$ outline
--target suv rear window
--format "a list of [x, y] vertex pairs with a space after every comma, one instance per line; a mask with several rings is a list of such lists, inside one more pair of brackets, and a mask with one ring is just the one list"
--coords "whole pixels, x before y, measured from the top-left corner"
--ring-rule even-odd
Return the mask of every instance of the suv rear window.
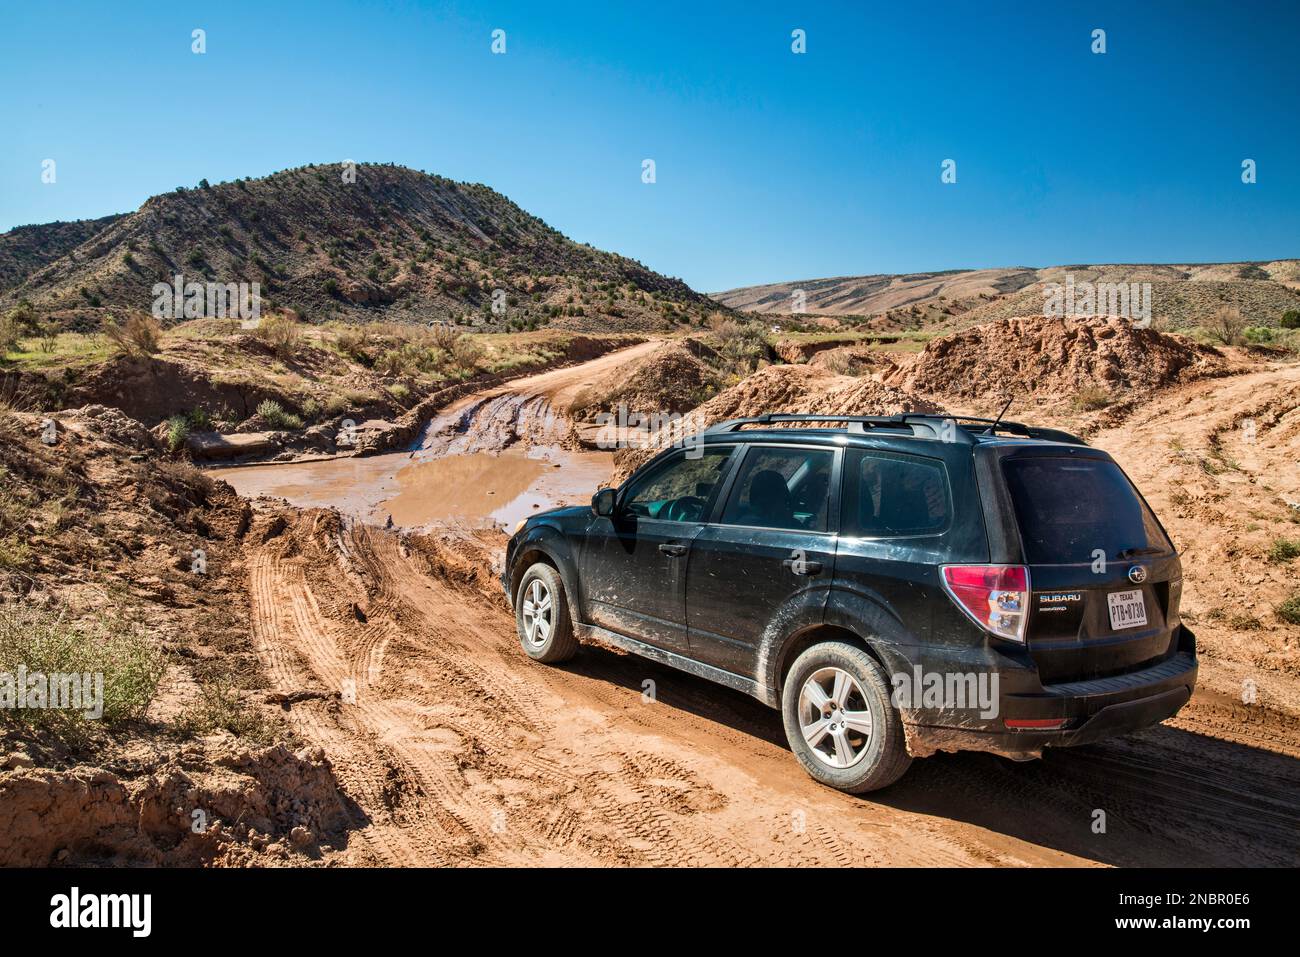
[[852, 452], [846, 463], [847, 475], [843, 528], [846, 534], [866, 538], [905, 537], [940, 534], [949, 526], [951, 512], [949, 489], [946, 470], [942, 462], [930, 458], [879, 451]]
[[1046, 456], [1011, 459], [1004, 462], [1004, 472], [1016, 512], [1027, 561], [1032, 564], [1082, 563], [1095, 561], [1097, 549], [1101, 549], [1107, 560], [1120, 560], [1124, 553], [1162, 553], [1173, 550], [1157, 521], [1119, 467], [1109, 460]]

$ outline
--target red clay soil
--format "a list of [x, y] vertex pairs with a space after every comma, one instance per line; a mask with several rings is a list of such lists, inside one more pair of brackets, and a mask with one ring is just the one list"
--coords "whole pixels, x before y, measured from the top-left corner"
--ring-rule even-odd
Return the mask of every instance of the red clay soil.
[[978, 399], [1008, 394], [1071, 397], [1084, 388], [1101, 389], [1114, 396], [1131, 391], [1145, 392], [1198, 378], [1224, 374], [1229, 368], [1221, 352], [1183, 337], [1140, 328], [1127, 319], [1076, 319], [1030, 317], [999, 320], [930, 341], [923, 351], [888, 377], [889, 384], [930, 395]]

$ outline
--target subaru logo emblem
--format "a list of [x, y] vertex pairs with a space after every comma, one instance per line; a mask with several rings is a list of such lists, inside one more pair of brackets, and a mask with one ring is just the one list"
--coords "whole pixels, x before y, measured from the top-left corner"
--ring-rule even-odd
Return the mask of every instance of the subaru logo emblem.
[[1130, 568], [1128, 572], [1128, 577], [1130, 581], [1136, 584], [1142, 584], [1147, 578], [1147, 572], [1144, 566], [1136, 565]]

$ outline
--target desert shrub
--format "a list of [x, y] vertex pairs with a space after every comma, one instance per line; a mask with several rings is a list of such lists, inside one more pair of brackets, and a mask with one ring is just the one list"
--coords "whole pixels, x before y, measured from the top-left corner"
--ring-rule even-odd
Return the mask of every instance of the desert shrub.
[[1242, 342], [1243, 332], [1247, 323], [1239, 308], [1234, 306], [1221, 306], [1215, 312], [1209, 323], [1209, 332], [1212, 337], [1226, 346], [1238, 345]]
[[19, 570], [27, 567], [31, 560], [31, 549], [25, 540], [15, 535], [8, 535], [0, 539], [0, 569], [6, 569]]
[[453, 327], [446, 325], [435, 325], [429, 327], [427, 335], [432, 345], [450, 355], [453, 351], [455, 342], [463, 335]]
[[[54, 674], [102, 676], [103, 723], [108, 725], [142, 718], [155, 695], [165, 671], [164, 657], [139, 627], [122, 619], [102, 618], [88, 625], [71, 621], [67, 610], [48, 610], [26, 605], [0, 604], [0, 672], [14, 674], [23, 666], [29, 676], [39, 673], [49, 678]], [[0, 724], [9, 723], [22, 727], [47, 729], [74, 738], [88, 733], [93, 721], [78, 709], [30, 708], [0, 708]]]
[[336, 338], [336, 346], [342, 354], [366, 365], [373, 361], [366, 349], [366, 335], [360, 327], [349, 325], [339, 331]]
[[276, 726], [261, 712], [245, 703], [230, 680], [223, 677], [200, 685], [197, 698], [178, 716], [177, 725], [182, 733], [193, 737], [210, 735], [223, 730], [257, 744], [268, 745], [274, 742]]
[[1280, 327], [1284, 329], [1300, 329], [1300, 310], [1287, 310], [1282, 315], [1279, 322]]
[[1113, 399], [1109, 392], [1098, 386], [1084, 386], [1075, 395], [1073, 401], [1074, 408], [1080, 411], [1094, 411], [1107, 407], [1112, 403]]
[[1279, 537], [1271, 545], [1268, 557], [1271, 562], [1280, 564], [1288, 562], [1300, 555], [1300, 540]]
[[1288, 623], [1293, 624], [1300, 625], [1300, 591], [1293, 594], [1279, 605], [1276, 609], [1276, 613], [1278, 618]]
[[34, 306], [29, 300], [23, 299], [7, 314], [7, 318], [13, 321], [19, 329], [29, 332], [34, 332], [37, 328], [38, 318]]
[[21, 344], [22, 331], [10, 314], [0, 318], [0, 357], [18, 350]]
[[455, 369], [464, 374], [472, 373], [483, 359], [484, 351], [480, 342], [470, 335], [462, 334], [453, 341], [451, 352], [451, 360]]
[[269, 346], [274, 354], [282, 360], [289, 360], [296, 354], [301, 342], [302, 335], [300, 325], [291, 317], [283, 313], [264, 317], [255, 330], [255, 335]]
[[124, 354], [145, 357], [157, 353], [161, 334], [161, 328], [157, 320], [150, 316], [142, 314], [137, 314], [130, 317], [123, 325], [119, 325], [113, 317], [109, 317], [104, 323], [102, 331], [117, 352]]
[[268, 399], [262, 401], [257, 408], [257, 415], [267, 423], [271, 428], [296, 430], [303, 428], [303, 421], [298, 415], [286, 412], [280, 404], [274, 400]]
[[165, 444], [170, 452], [175, 453], [183, 448], [191, 430], [190, 422], [187, 416], [181, 415], [174, 415], [167, 420], [165, 436]]
[[829, 352], [824, 358], [824, 366], [828, 371], [840, 375], [857, 375], [859, 370], [858, 361], [850, 351], [836, 349]]
[[46, 321], [39, 324], [37, 332], [39, 339], [39, 346], [42, 352], [47, 354], [51, 354], [55, 352], [57, 347], [58, 329], [56, 324], [50, 321]]
[[334, 277], [327, 277], [322, 283], [322, 291], [326, 296], [334, 297], [338, 295], [339, 291], [339, 285], [337, 281]]
[[718, 349], [729, 371], [736, 374], [747, 374], [755, 370], [758, 364], [767, 354], [768, 347], [765, 330], [760, 322], [742, 323], [730, 318], [721, 319], [715, 318], [712, 323], [714, 337], [718, 343]]

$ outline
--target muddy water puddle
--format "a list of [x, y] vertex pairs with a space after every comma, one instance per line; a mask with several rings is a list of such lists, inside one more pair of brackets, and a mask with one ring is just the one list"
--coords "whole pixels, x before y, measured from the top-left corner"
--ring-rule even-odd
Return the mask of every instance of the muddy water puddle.
[[497, 452], [481, 451], [422, 459], [408, 452], [366, 457], [214, 469], [213, 475], [230, 483], [242, 496], [278, 496], [299, 507], [333, 507], [367, 522], [385, 524], [391, 515], [394, 525], [413, 528], [450, 520], [477, 526], [503, 525], [508, 528], [532, 513], [559, 505], [584, 504], [612, 472], [612, 454], [579, 452], [562, 449], [510, 448]]
[[223, 468], [214, 471], [247, 498], [262, 495], [284, 498], [298, 507], [333, 507], [367, 522], [413, 528], [454, 520], [474, 526], [504, 525], [507, 529], [531, 514], [557, 505], [584, 504], [612, 472], [612, 454], [574, 449], [568, 419], [554, 414], [548, 396], [501, 391], [468, 397], [430, 420], [412, 450], [369, 457]]

